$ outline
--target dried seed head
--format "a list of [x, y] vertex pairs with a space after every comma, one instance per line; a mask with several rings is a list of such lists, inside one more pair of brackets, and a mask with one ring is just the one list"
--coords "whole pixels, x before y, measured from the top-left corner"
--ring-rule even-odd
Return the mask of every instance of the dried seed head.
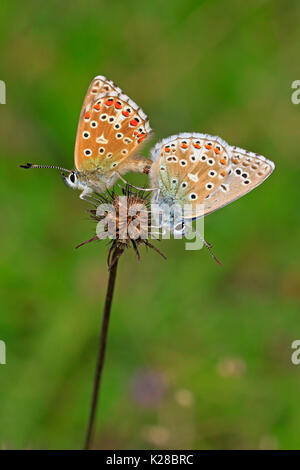
[[[149, 195], [142, 191], [134, 191], [127, 186], [122, 189], [122, 195], [107, 191], [105, 194], [95, 194], [95, 198], [90, 201], [96, 207], [95, 200], [98, 204], [96, 208], [89, 210], [90, 217], [97, 222], [97, 235], [86, 241], [78, 245], [76, 248], [93, 241], [106, 239], [110, 240], [110, 245], [107, 262], [110, 269], [113, 264], [119, 258], [126, 248], [133, 248], [139, 260], [140, 258], [138, 247], [143, 244], [157, 251], [161, 256], [165, 257], [159, 250], [148, 241], [151, 225], [151, 217]], [[112, 253], [118, 253], [113, 260], [111, 257]]]

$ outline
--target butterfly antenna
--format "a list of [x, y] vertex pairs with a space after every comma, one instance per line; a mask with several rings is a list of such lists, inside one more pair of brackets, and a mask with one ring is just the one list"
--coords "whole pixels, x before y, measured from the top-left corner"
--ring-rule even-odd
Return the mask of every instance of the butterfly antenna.
[[201, 239], [208, 250], [213, 259], [222, 267], [223, 266], [221, 262], [214, 254], [211, 249], [212, 247], [212, 245], [206, 241], [198, 231], [196, 231], [197, 236]]
[[32, 169], [34, 168], [39, 169], [43, 168], [52, 169], [56, 169], [62, 171], [64, 171], [68, 173], [71, 173], [71, 170], [66, 169], [58, 166], [50, 165], [40, 165], [28, 163], [27, 163], [23, 165], [19, 165], [21, 169], [22, 168], [27, 169]]

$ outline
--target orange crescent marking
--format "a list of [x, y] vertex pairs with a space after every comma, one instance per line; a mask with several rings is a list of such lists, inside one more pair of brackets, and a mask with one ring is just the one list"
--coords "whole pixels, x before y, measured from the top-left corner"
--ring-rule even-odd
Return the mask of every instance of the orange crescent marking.
[[139, 143], [140, 143], [146, 138], [146, 134], [139, 134], [138, 137], [139, 137], [138, 142]]

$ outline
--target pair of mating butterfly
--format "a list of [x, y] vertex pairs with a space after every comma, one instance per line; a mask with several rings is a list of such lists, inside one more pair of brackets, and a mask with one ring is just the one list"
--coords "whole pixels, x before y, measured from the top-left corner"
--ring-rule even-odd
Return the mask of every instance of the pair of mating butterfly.
[[192, 210], [190, 218], [195, 218], [199, 213], [197, 209], [201, 203], [201, 215], [206, 215], [241, 197], [264, 181], [274, 169], [274, 163], [260, 155], [235, 147], [230, 146], [221, 138], [199, 133], [184, 133], [172, 136], [162, 140], [151, 151], [151, 161], [140, 156], [136, 152], [151, 134], [149, 120], [143, 111], [111, 81], [102, 76], [98, 76], [93, 79], [85, 97], [78, 125], [75, 148], [75, 170], [71, 171], [60, 167], [26, 164], [24, 168], [56, 168], [68, 174], [64, 178], [67, 184], [82, 191], [80, 197], [83, 199], [95, 192], [102, 192], [111, 187], [127, 172], [149, 173], [152, 188], [158, 190], [153, 192], [153, 199], [158, 205], [191, 204]]

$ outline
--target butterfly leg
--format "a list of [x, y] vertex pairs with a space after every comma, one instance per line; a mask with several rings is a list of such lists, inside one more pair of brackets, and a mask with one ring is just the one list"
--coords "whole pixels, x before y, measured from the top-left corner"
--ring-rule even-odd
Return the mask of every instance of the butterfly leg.
[[[81, 198], [79, 199], [85, 200], [92, 204], [96, 207], [98, 207], [100, 200], [99, 200], [92, 196], [93, 192], [90, 188], [85, 188], [81, 193], [79, 197]], [[94, 202], [92, 201], [95, 201], [99, 203], [97, 204]]]
[[157, 188], [143, 188], [135, 186], [129, 183], [117, 172], [115, 172], [115, 173], [121, 181], [127, 185], [135, 189], [145, 191], [155, 191], [159, 189]]
[[221, 266], [222, 266], [222, 264], [219, 259], [215, 256], [211, 249], [212, 247], [212, 245], [204, 239], [204, 238], [196, 229], [196, 235], [201, 239], [208, 250], [213, 259]]
[[79, 197], [82, 199], [86, 199], [86, 196], [91, 195], [93, 191], [89, 188], [88, 187], [84, 189], [81, 193]]

